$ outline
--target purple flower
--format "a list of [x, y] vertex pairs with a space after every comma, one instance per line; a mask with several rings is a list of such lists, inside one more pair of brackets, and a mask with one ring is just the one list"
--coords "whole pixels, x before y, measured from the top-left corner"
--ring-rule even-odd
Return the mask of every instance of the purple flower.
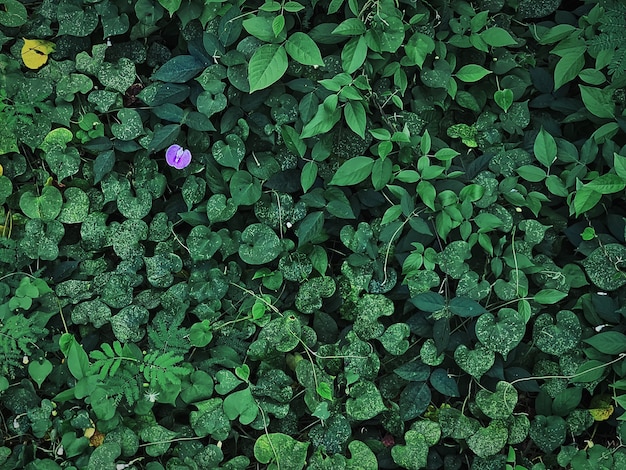
[[189, 165], [192, 157], [191, 152], [187, 149], [182, 148], [180, 145], [172, 144], [166, 151], [166, 160], [168, 165], [177, 169], [183, 169]]

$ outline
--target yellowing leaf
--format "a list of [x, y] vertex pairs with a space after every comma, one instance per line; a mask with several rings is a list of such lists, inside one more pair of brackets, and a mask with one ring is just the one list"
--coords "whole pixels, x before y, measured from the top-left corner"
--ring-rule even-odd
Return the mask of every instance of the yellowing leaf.
[[54, 51], [55, 46], [54, 43], [45, 40], [35, 39], [24, 39], [24, 44], [21, 51], [22, 60], [26, 66], [31, 69], [37, 69], [43, 66], [47, 62], [49, 54]]
[[590, 409], [589, 411], [595, 421], [604, 421], [609, 419], [609, 418], [612, 414], [615, 408], [611, 405], [607, 405], [609, 406], [605, 408], [600, 408]]
[[606, 395], [600, 395], [592, 398], [590, 406], [589, 412], [595, 421], [607, 421], [614, 411], [614, 408], [611, 403], [611, 397]]

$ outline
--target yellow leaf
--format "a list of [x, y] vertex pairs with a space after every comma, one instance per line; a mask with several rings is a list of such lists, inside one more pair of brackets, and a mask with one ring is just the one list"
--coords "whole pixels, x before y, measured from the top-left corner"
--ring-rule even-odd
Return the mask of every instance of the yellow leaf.
[[24, 63], [29, 69], [37, 69], [43, 66], [47, 62], [49, 54], [54, 51], [55, 46], [54, 43], [45, 40], [35, 39], [24, 39], [24, 44], [21, 51], [21, 56]]
[[599, 395], [592, 398], [589, 411], [595, 421], [604, 421], [608, 419], [614, 413], [614, 408], [611, 403], [611, 397], [606, 395]]

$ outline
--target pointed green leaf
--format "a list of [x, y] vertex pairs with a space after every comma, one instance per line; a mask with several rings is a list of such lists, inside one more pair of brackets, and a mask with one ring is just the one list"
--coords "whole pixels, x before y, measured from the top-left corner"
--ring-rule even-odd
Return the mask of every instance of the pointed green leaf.
[[250, 93], [266, 88], [276, 82], [283, 76], [287, 69], [288, 63], [287, 53], [282, 45], [272, 44], [265, 44], [258, 48], [254, 53], [250, 60], [248, 67], [248, 76], [250, 87]]

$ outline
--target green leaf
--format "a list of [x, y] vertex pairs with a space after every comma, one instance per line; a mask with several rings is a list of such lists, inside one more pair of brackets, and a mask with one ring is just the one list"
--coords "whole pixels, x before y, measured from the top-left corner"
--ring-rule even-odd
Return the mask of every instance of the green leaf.
[[49, 376], [53, 369], [52, 363], [46, 359], [41, 360], [43, 361], [35, 360], [29, 363], [28, 367], [28, 371], [29, 375], [37, 385], [39, 389], [40, 388], [45, 379]]
[[324, 214], [322, 211], [317, 211], [309, 214], [301, 221], [295, 232], [298, 238], [298, 246], [302, 246], [309, 242], [314, 242], [323, 236]]
[[[204, 65], [193, 56], [189, 55], [178, 55], [169, 60], [164, 64], [152, 75], [151, 79], [172, 83], [185, 83], [197, 76], [200, 72], [204, 70]], [[179, 4], [181, 0], [177, 0]]]
[[225, 398], [223, 404], [224, 412], [229, 419], [233, 420], [238, 417], [241, 424], [246, 425], [250, 424], [257, 417], [259, 410], [258, 406], [252, 395], [250, 388], [245, 388], [247, 389], [229, 393]]
[[503, 419], [511, 416], [518, 400], [518, 394], [513, 385], [503, 381], [499, 381], [496, 386], [496, 392], [491, 392], [485, 389], [479, 390], [476, 395], [476, 404], [485, 415], [492, 419]]
[[348, 186], [357, 184], [363, 181], [369, 177], [374, 163], [373, 159], [369, 157], [358, 156], [350, 159], [341, 165], [334, 175], [329, 184], [332, 184], [340, 186]]
[[475, 317], [487, 312], [485, 308], [477, 302], [471, 299], [464, 297], [458, 296], [451, 299], [448, 306], [449, 310], [454, 314], [461, 317], [466, 318], [470, 318]]
[[220, 165], [237, 170], [240, 164], [243, 160], [245, 156], [245, 144], [239, 136], [235, 134], [230, 134], [225, 137], [224, 141], [220, 140], [214, 143], [211, 150], [214, 158]]
[[497, 90], [494, 94], [494, 100], [499, 107], [506, 113], [513, 103], [514, 97], [513, 91], [510, 89], [503, 89], [501, 90]]
[[238, 206], [249, 206], [254, 204], [261, 198], [262, 192], [261, 181], [246, 171], [241, 170], [234, 173], [231, 178], [229, 185], [232, 199]]
[[364, 36], [358, 36], [350, 39], [343, 47], [341, 53], [342, 66], [344, 71], [349, 74], [356, 72], [364, 63], [367, 55], [367, 44]]
[[566, 436], [567, 426], [565, 420], [559, 416], [549, 416], [537, 415], [532, 421], [530, 429], [530, 436], [535, 444], [544, 452], [550, 453], [564, 443]]
[[367, 119], [365, 109], [362, 103], [357, 101], [349, 101], [344, 107], [344, 116], [347, 123], [351, 130], [352, 130], [363, 139], [365, 139], [365, 132]]
[[537, 160], [545, 166], [549, 168], [556, 159], [557, 157], [557, 146], [554, 138], [542, 127], [537, 136], [534, 143], [534, 153]]
[[582, 340], [586, 343], [592, 346], [601, 353], [614, 355], [626, 352], [626, 335], [617, 331], [609, 331], [607, 332], [603, 332], [596, 334], [589, 338]]
[[554, 289], [543, 289], [537, 292], [533, 298], [534, 301], [540, 304], [547, 305], [554, 304], [567, 297], [569, 293], [564, 292]]
[[563, 55], [557, 64], [554, 71], [554, 89], [555, 91], [562, 87], [562, 86], [578, 77], [585, 64], [585, 53], [574, 52]]
[[435, 390], [445, 396], [450, 397], [459, 397], [460, 394], [457, 382], [455, 378], [449, 375], [447, 370], [442, 368], [436, 368], [431, 374], [430, 378], [430, 382]]
[[348, 18], [338, 25], [332, 32], [333, 35], [352, 36], [358, 36], [364, 34], [366, 31], [366, 27], [362, 20], [358, 18]]
[[[326, 133], [331, 130], [336, 123], [340, 120], [342, 114], [340, 108], [334, 108], [329, 111], [327, 106], [323, 103], [318, 105], [317, 111], [311, 120], [304, 125], [301, 133], [300, 138], [303, 139]], [[332, 97], [336, 97], [336, 95], [330, 95], [327, 100]]]
[[595, 207], [602, 197], [602, 194], [588, 187], [583, 186], [576, 191], [572, 204], [576, 217], [590, 210]]
[[302, 169], [301, 174], [301, 185], [304, 193], [306, 193], [313, 185], [317, 177], [318, 171], [318, 165], [314, 162], [310, 161], [305, 163]]
[[589, 278], [597, 287], [605, 291], [613, 291], [618, 289], [626, 284], [626, 274], [624, 271], [624, 260], [626, 260], [626, 247], [617, 243], [610, 243], [594, 250], [582, 263]]
[[429, 36], [419, 31], [414, 33], [405, 45], [405, 51], [407, 58], [411, 60], [411, 63], [421, 68], [429, 54], [433, 52], [435, 48], [435, 41]]
[[0, 8], [0, 24], [10, 28], [23, 26], [27, 21], [28, 17], [28, 13], [25, 6], [20, 2], [16, 0], [1, 0], [0, 4], [3, 8]]
[[595, 116], [602, 118], [606, 118], [610, 119], [615, 117], [615, 103], [612, 98], [613, 92], [609, 89], [603, 89], [581, 85], [579, 85], [583, 102], [588, 111]]
[[473, 351], [463, 344], [460, 344], [454, 352], [454, 357], [455, 361], [459, 367], [477, 379], [478, 379], [492, 367], [495, 361], [495, 352], [485, 346], [481, 343], [478, 343]]
[[241, 244], [239, 248], [239, 255], [243, 261], [249, 264], [256, 265], [266, 264], [278, 257], [282, 250], [282, 246], [278, 237], [274, 231], [265, 224], [256, 223], [247, 226], [241, 235]]
[[316, 66], [323, 66], [324, 64], [320, 51], [316, 43], [304, 32], [296, 32], [291, 34], [285, 43], [284, 47], [288, 54], [295, 60], [303, 65]]
[[479, 65], [475, 64], [468, 64], [459, 69], [455, 75], [460, 80], [467, 83], [475, 82], [481, 79], [492, 72]]
[[558, 356], [570, 351], [578, 345], [582, 332], [578, 317], [572, 312], [568, 310], [560, 310], [554, 319], [552, 314], [545, 313], [538, 316], [535, 321], [533, 327], [533, 339], [540, 350], [546, 353]]
[[544, 180], [547, 176], [546, 171], [536, 166], [532, 165], [523, 165], [515, 169], [518, 174], [521, 177], [525, 180], [531, 182], [539, 182]]
[[360, 421], [372, 419], [380, 413], [386, 410], [380, 392], [374, 383], [369, 381], [360, 381], [350, 387], [348, 391], [348, 398], [346, 402], [346, 413], [349, 419]]
[[479, 317], [476, 323], [476, 336], [485, 347], [501, 354], [505, 359], [509, 352], [513, 350], [520, 342], [525, 334], [525, 323], [517, 311], [510, 308], [503, 308], [498, 311], [497, 317], [490, 313], [485, 313]]
[[254, 445], [254, 456], [261, 464], [267, 464], [274, 461], [275, 465], [268, 466], [268, 469], [293, 470], [300, 470], [304, 468], [306, 462], [307, 450], [310, 444], [309, 442], [300, 442], [285, 434], [279, 433], [264, 433], [256, 441]]
[[585, 187], [602, 194], [610, 194], [623, 191], [626, 186], [626, 179], [615, 174], [609, 173], [595, 178], [585, 184]]
[[63, 203], [63, 199], [60, 191], [55, 186], [46, 186], [42, 189], [40, 197], [29, 191], [22, 194], [19, 202], [20, 208], [25, 215], [32, 219], [39, 219], [46, 221], [55, 219], [61, 211]]
[[600, 379], [604, 374], [607, 366], [605, 362], [603, 362], [596, 360], [589, 360], [582, 364], [576, 371], [575, 375], [570, 380], [575, 383], [585, 383], [594, 382]]
[[515, 45], [518, 43], [511, 35], [508, 31], [502, 28], [498, 27], [492, 27], [487, 29], [480, 33], [481, 39], [488, 45], [492, 47], [503, 47]]
[[173, 14], [179, 10], [182, 2], [182, 0], [158, 0], [161, 5], [167, 10], [172, 18]]
[[250, 86], [250, 93], [269, 87], [283, 76], [287, 69], [288, 61], [286, 50], [282, 45], [272, 44], [264, 44], [255, 51], [248, 64], [248, 78]]

